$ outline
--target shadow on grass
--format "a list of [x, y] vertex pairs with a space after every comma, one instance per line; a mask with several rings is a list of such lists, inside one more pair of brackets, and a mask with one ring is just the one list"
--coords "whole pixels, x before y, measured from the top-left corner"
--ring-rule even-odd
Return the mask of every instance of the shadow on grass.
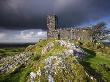
[[96, 55], [96, 53], [92, 50], [85, 48], [82, 49], [87, 52], [89, 55], [85, 58], [87, 59], [94, 58]]
[[87, 62], [87, 60], [91, 60], [90, 59], [95, 57], [96, 55], [96, 53], [92, 50], [88, 50], [90, 49], [83, 48], [85, 52], [86, 51], [89, 55], [86, 57], [85, 58], [83, 61], [80, 61], [80, 64], [83, 66], [87, 73], [97, 79], [98, 82], [104, 82], [102, 78], [102, 75], [96, 71], [96, 70], [91, 67], [91, 63]]
[[[22, 77], [22, 72], [26, 70], [25, 67], [25, 65], [21, 65], [21, 66], [11, 73], [3, 76], [4, 77], [0, 78], [0, 82], [19, 82], [20, 77]], [[25, 73], [28, 74], [28, 72]], [[24, 77], [24, 79], [25, 79], [25, 78]]]

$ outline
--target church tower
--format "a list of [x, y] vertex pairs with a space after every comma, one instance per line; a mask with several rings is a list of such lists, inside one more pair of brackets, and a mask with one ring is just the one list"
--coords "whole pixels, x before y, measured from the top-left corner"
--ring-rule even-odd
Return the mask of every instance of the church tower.
[[47, 38], [54, 38], [54, 34], [53, 33], [56, 29], [56, 24], [57, 26], [56, 22], [57, 24], [57, 17], [54, 15], [50, 16], [47, 16], [47, 25], [48, 31]]

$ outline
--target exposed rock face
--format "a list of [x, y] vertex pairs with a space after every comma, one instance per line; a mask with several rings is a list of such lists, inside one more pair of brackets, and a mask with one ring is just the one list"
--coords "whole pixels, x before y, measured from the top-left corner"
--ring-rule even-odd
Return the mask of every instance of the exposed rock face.
[[[91, 78], [86, 75], [86, 71], [84, 69], [78, 62], [75, 58], [73, 54], [63, 53], [58, 53], [60, 54], [56, 54], [55, 56], [50, 56], [46, 59], [45, 60], [45, 61], [41, 63], [44, 64], [44, 67], [38, 67], [43, 69], [39, 69], [40, 76], [37, 72], [37, 80], [40, 82], [46, 82], [46, 80], [49, 82], [86, 82], [88, 77], [89, 78]], [[42, 79], [45, 77], [45, 80]]]
[[30, 73], [31, 81], [31, 82], [35, 82], [34, 81], [36, 77], [36, 73], [32, 72]]
[[44, 47], [43, 46], [42, 53], [42, 54], [46, 54], [53, 46], [54, 48], [54, 43], [51, 42], [49, 43]]
[[[79, 58], [83, 57], [88, 54], [81, 48], [80, 47], [80, 46], [74, 44], [69, 42], [67, 42], [63, 40], [56, 40], [56, 42], [58, 42], [60, 46], [62, 46], [66, 48], [67, 49], [66, 52], [63, 53], [74, 54], [74, 56], [78, 57]], [[55, 44], [51, 42], [49, 43], [44, 47], [42, 49], [42, 54], [46, 54], [49, 50], [55, 46]]]
[[0, 73], [10, 72], [14, 71], [14, 70], [22, 65], [27, 63], [27, 62], [31, 57], [32, 53], [27, 52], [23, 52], [23, 53], [16, 55], [12, 57], [10, 57], [2, 58], [0, 61], [1, 62], [3, 63], [1, 67], [0, 68]]
[[48, 82], [46, 81], [51, 82], [84, 82], [92, 80], [90, 81], [95, 82], [93, 79], [90, 79], [91, 76], [88, 75], [84, 69], [83, 66], [80, 65], [76, 58], [76, 57], [81, 58], [86, 55], [87, 55], [87, 53], [77, 45], [73, 44], [74, 43], [67, 42], [63, 40], [55, 40], [55, 41], [53, 44], [52, 42], [48, 43], [45, 47], [41, 48], [43, 49], [41, 50], [46, 52], [44, 54], [48, 52], [56, 45], [54, 44], [55, 42], [59, 44], [58, 45], [62, 46], [66, 49], [65, 50], [57, 53], [52, 55], [45, 59], [41, 62], [39, 63], [43, 65], [39, 66], [39, 64], [37, 68], [38, 70], [36, 72], [37, 76], [37, 78], [36, 76], [38, 82]]
[[[32, 53], [31, 53], [31, 47], [33, 48], [33, 51], [35, 51], [36, 50], [36, 48], [39, 48], [39, 47], [37, 47], [38, 45], [36, 46], [34, 45], [34, 47], [31, 46], [30, 48], [30, 52], [28, 51], [28, 52], [23, 52], [24, 53], [19, 54], [12, 57], [3, 58], [0, 60], [0, 62], [2, 62], [4, 64], [0, 67], [0, 73], [7, 73], [8, 72], [9, 73], [13, 72], [15, 69], [24, 64], [27, 64], [28, 61], [32, 59], [31, 57], [34, 57], [36, 55], [38, 57], [39, 52], [41, 53], [40, 55], [41, 55], [40, 59], [37, 58], [38, 60], [32, 60], [33, 63], [32, 63], [32, 65], [30, 66], [30, 68], [27, 69], [30, 69], [28, 73], [26, 76], [27, 79], [26, 79], [26, 82], [96, 82], [93, 77], [92, 77], [84, 70], [83, 66], [78, 61], [77, 59], [79, 59], [85, 57], [87, 55], [89, 55], [81, 47], [73, 43], [70, 43], [69, 41], [64, 41], [64, 40], [54, 40], [55, 41], [47, 42], [47, 44], [45, 46], [42, 46], [39, 43], [40, 49], [38, 49], [38, 51], [34, 52], [33, 53], [37, 53], [32, 55]], [[34, 49], [35, 48], [35, 50]]]
[[69, 55], [69, 53], [72, 54], [78, 58], [81, 58], [87, 55], [88, 55], [81, 47], [73, 43], [68, 42], [70, 41], [67, 42], [63, 40], [58, 40], [58, 44], [59, 42], [60, 46], [63, 46], [68, 49], [67, 50], [65, 53], [68, 52]]

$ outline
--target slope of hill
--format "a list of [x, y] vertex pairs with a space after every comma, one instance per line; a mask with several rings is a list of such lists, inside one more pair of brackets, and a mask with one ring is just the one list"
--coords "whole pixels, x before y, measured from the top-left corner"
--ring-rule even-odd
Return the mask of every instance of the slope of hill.
[[[101, 57], [99, 60], [98, 59], [100, 57], [95, 56], [96, 54], [88, 49], [88, 45], [83, 44], [83, 45], [68, 41], [64, 40], [56, 40], [50, 39], [48, 40], [40, 40], [37, 44], [28, 46], [25, 51], [25, 52], [22, 53], [11, 57], [2, 58], [0, 61], [0, 82], [39, 82], [98, 82], [109, 81], [109, 78], [106, 78], [108, 80], [105, 80], [105, 77], [106, 77], [110, 74], [103, 75], [103, 72], [101, 77], [98, 71], [94, 71], [93, 68], [96, 69], [95, 67], [97, 67], [97, 62], [94, 62], [97, 60], [100, 62]], [[105, 63], [106, 63], [109, 62], [109, 58], [107, 61], [105, 58]], [[91, 66], [86, 63], [90, 62], [92, 66]], [[108, 71], [109, 69], [108, 63], [108, 64], [104, 67], [108, 67]], [[92, 58], [94, 59], [91, 59]]]
[[96, 77], [97, 79], [98, 77], [98, 81], [101, 82], [102, 82], [103, 79], [103, 82], [110, 82], [110, 76], [109, 78], [110, 74], [110, 46], [102, 44], [103, 43], [95, 43], [97, 44], [89, 42], [86, 42], [81, 45], [85, 51], [89, 54], [91, 55], [85, 57], [84, 59], [86, 60], [82, 61], [81, 62], [81, 63], [84, 67], [89, 73], [90, 74]]

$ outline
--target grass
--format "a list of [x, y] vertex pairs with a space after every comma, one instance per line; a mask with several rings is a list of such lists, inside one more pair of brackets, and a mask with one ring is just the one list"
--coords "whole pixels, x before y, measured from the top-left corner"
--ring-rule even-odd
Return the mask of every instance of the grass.
[[[85, 42], [81, 43], [81, 42], [79, 43], [75, 42], [80, 45], [81, 45], [81, 46], [86, 52], [90, 54], [90, 55], [87, 56], [84, 60], [80, 62], [82, 64], [83, 67], [79, 67], [81, 66], [75, 66], [75, 64], [70, 65], [73, 66], [70, 68], [75, 69], [76, 69], [77, 76], [78, 74], [80, 76], [78, 77], [79, 79], [81, 74], [83, 74], [84, 70], [82, 71], [83, 70], [78, 71], [77, 72], [77, 68], [79, 70], [80, 68], [83, 69], [83, 68], [84, 67], [85, 70], [91, 75], [97, 78], [98, 80], [98, 82], [102, 82], [102, 81], [106, 82], [110, 82], [110, 77], [109, 79], [110, 73], [110, 48], [105, 46], [102, 44], [97, 44], [90, 42]], [[58, 53], [65, 50], [65, 48], [61, 46], [56, 43], [55, 43], [54, 47], [49, 50], [46, 54], [42, 55], [41, 54], [42, 48], [48, 44], [46, 43], [52, 42], [56, 42], [52, 39], [48, 39], [50, 40], [40, 40], [37, 44], [27, 47], [26, 50], [29, 51], [33, 52], [32, 60], [29, 62], [32, 64], [30, 64], [25, 67], [23, 67], [13, 73], [10, 74], [5, 76], [2, 80], [0, 77], [0, 82], [26, 82], [27, 78], [27, 77], [31, 71], [35, 71], [39, 69], [40, 66], [42, 70], [44, 67], [44, 63], [45, 59], [49, 57], [50, 56], [57, 55], [57, 53]], [[5, 57], [5, 54], [9, 55], [13, 55], [17, 52], [18, 53], [24, 50], [24, 48], [17, 48], [19, 49], [15, 48], [9, 49], [6, 48], [2, 49], [4, 48], [0, 49], [0, 53], [5, 53], [4, 55]], [[71, 57], [65, 60], [66, 62], [71, 64], [73, 62], [73, 58]], [[56, 76], [58, 80], [56, 81], [60, 80], [60, 76], [61, 76], [63, 75], [59, 75], [60, 73], [60, 71], [58, 75], [59, 76]], [[66, 76], [71, 79], [71, 74], [72, 73], [66, 75]], [[46, 78], [42, 76], [42, 81], [46, 80]]]
[[[75, 81], [80, 80], [80, 78], [82, 81], [82, 82], [86, 82], [84, 80], [85, 77], [86, 81], [87, 80], [83, 67], [80, 65], [78, 65], [73, 62], [74, 60], [74, 58], [72, 57], [70, 57], [66, 59], [65, 62], [67, 64], [71, 66], [69, 70], [69, 68], [66, 70], [65, 68], [64, 72], [59, 71], [61, 70], [56, 70], [56, 74], [57, 73], [54, 78], [55, 78], [55, 82], [59, 82], [63, 81], [64, 76], [66, 77], [64, 78], [72, 79], [77, 80]], [[49, 57], [50, 56], [54, 56], [59, 55], [57, 54], [65, 50], [66, 48], [65, 49], [62, 45], [61, 47], [56, 41], [54, 44], [54, 47], [52, 48], [46, 53], [41, 56], [40, 56], [39, 60], [35, 60], [34, 63], [33, 67], [34, 71], [38, 70], [40, 66], [41, 71], [42, 70], [43, 72], [45, 64], [45, 59]], [[33, 51], [35, 51], [35, 55], [38, 56], [39, 56], [39, 52], [40, 54], [42, 49], [47, 43], [52, 41], [53, 42], [55, 41], [53, 40], [50, 41], [43, 41], [45, 42], [41, 41], [39, 41], [41, 42], [35, 45], [37, 46], [33, 48]], [[47, 81], [47, 77], [44, 73], [44, 77], [43, 74], [41, 77], [37, 77], [36, 80], [37, 82], [39, 78], [42, 82], [47, 82], [46, 79]], [[74, 77], [73, 73], [74, 75], [76, 72], [76, 76], [78, 77]], [[81, 78], [83, 78], [83, 79], [81, 79]], [[65, 80], [64, 82], [66, 82]]]
[[[96, 71], [100, 73], [105, 81], [107, 82], [110, 81], [110, 76], [109, 78], [110, 74], [110, 58], [103, 56], [102, 55], [97, 53], [95, 57], [88, 60], [87, 62], [89, 62], [91, 67], [94, 69], [96, 69]], [[108, 70], [107, 71], [107, 69], [108, 69]]]
[[25, 50], [25, 47], [8, 47], [10, 48], [6, 47], [8, 48], [0, 48], [0, 57], [12, 56], [22, 52]]
[[[2, 48], [1, 47], [0, 52], [3, 56], [1, 57], [5, 56], [3, 57], [8, 56], [12, 56], [17, 53], [19, 53], [25, 50], [29, 50], [29, 51], [33, 52], [34, 56], [33, 54], [31, 61], [30, 60], [30, 64], [29, 64], [25, 67], [21, 67], [13, 72], [13, 73], [8, 74], [0, 75], [0, 82], [26, 82], [27, 78], [27, 77], [31, 71], [35, 70], [33, 67], [34, 64], [39, 63], [39, 59], [43, 59], [41, 58], [41, 54], [38, 53], [40, 53], [42, 48], [44, 47], [42, 46], [44, 46], [49, 42], [54, 40], [42, 40], [40, 41], [35, 45], [30, 46], [25, 49], [24, 47], [22, 48]], [[43, 58], [45, 58], [44, 56]]]
[[90, 54], [90, 55], [86, 57], [84, 61], [82, 62], [81, 63], [88, 72], [89, 74], [97, 78], [99, 82], [101, 81], [102, 82], [102, 81], [106, 82], [110, 82], [110, 76], [109, 78], [110, 74], [110, 53], [109, 55], [110, 51], [110, 47], [107, 47], [102, 44], [98, 44], [98, 45], [94, 43], [90, 42], [92, 43], [88, 42], [90, 43], [86, 43], [82, 44], [83, 49]]
[[15, 71], [9, 74], [0, 75], [1, 79], [0, 77], [0, 82], [26, 82], [27, 81], [27, 77], [32, 70], [32, 68], [33, 62], [31, 60], [30, 63], [29, 62], [27, 66], [23, 65], [15, 70]]

